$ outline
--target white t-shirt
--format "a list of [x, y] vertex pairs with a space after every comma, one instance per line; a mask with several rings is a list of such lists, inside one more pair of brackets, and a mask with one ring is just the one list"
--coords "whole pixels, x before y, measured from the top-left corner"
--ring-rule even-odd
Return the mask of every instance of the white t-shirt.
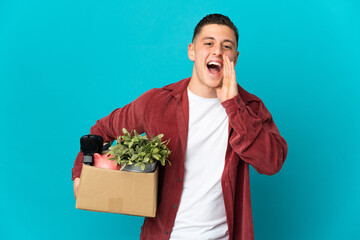
[[188, 88], [189, 106], [189, 125], [187, 145], [185, 161], [185, 168], [184, 185], [180, 203], [170, 239], [173, 240], [191, 240], [228, 239], [228, 229], [221, 184], [221, 178], [224, 168], [226, 151], [228, 140], [228, 118], [224, 108], [217, 98], [203, 98], [191, 93]]

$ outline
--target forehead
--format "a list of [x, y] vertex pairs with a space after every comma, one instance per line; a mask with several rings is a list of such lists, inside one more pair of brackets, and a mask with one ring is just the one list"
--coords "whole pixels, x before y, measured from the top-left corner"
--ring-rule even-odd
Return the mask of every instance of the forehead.
[[196, 40], [200, 40], [201, 41], [202, 39], [210, 37], [216, 39], [214, 40], [219, 40], [221, 41], [226, 40], [230, 40], [234, 42], [236, 42], [236, 39], [234, 31], [229, 27], [225, 25], [215, 24], [207, 24], [202, 27], [200, 32], [199, 33], [195, 38], [195, 42]]

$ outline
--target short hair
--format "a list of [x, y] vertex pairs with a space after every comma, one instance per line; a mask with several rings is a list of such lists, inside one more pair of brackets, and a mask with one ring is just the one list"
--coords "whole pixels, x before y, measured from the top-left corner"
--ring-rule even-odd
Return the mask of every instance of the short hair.
[[199, 34], [203, 26], [210, 24], [216, 24], [223, 25], [227, 26], [233, 30], [236, 38], [236, 42], [238, 46], [238, 40], [239, 36], [238, 35], [238, 31], [236, 27], [233, 23], [228, 17], [221, 14], [210, 14], [208, 15], [207, 15], [202, 19], [200, 21], [195, 27], [192, 41], [194, 41], [195, 37]]

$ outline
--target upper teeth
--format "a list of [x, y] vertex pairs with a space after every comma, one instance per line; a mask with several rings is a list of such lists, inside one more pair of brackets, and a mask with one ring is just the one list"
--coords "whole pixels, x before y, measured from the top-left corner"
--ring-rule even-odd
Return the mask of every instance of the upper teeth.
[[216, 65], [221, 67], [221, 64], [217, 62], [210, 62], [207, 64], [212, 65]]

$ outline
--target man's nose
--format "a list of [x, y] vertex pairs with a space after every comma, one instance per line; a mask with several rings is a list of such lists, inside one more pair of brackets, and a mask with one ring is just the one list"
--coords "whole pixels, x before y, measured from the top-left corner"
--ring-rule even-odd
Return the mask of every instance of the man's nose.
[[212, 54], [218, 56], [222, 56], [222, 50], [221, 46], [217, 45], [214, 45]]

